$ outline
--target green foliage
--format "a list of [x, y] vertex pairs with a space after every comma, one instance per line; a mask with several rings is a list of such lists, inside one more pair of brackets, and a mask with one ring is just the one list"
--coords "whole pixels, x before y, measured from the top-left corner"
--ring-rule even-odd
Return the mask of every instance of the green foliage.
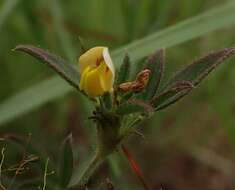
[[[169, 88], [167, 89], [157, 96], [154, 97], [151, 102], [153, 105], [157, 110], [162, 108], [169, 104], [169, 101], [171, 102], [176, 100], [179, 95], [186, 94], [192, 89], [193, 89], [193, 85], [189, 82], [177, 82]], [[158, 107], [160, 106], [161, 108]], [[167, 101], [168, 103], [166, 103]], [[165, 105], [162, 105], [163, 104]]]
[[111, 93], [108, 92], [104, 94], [102, 98], [102, 100], [106, 109], [110, 110], [112, 107], [113, 102]]
[[[187, 0], [180, 0], [176, 2], [168, 0], [136, 0], [120, 1], [100, 0], [96, 3], [92, 0], [65, 1], [57, 0], [50, 1], [42, 0], [29, 1], [11, 0], [1, 0], [0, 5], [0, 47], [0, 82], [1, 90], [0, 97], [1, 101], [0, 108], [0, 147], [12, 135], [16, 145], [14, 151], [7, 145], [5, 164], [3, 164], [0, 182], [4, 185], [10, 184], [12, 172], [5, 172], [7, 166], [19, 163], [19, 156], [23, 155], [26, 138], [23, 134], [32, 133], [32, 140], [27, 149], [39, 158], [38, 162], [27, 164], [28, 170], [18, 175], [11, 189], [19, 189], [29, 190], [43, 187], [43, 176], [46, 180], [46, 189], [61, 189], [66, 186], [71, 176], [71, 156], [66, 157], [71, 148], [69, 144], [64, 143], [60, 152], [58, 150], [59, 139], [72, 131], [74, 138], [74, 164], [73, 183], [78, 181], [83, 163], [90, 155], [89, 149], [93, 150], [96, 134], [96, 130], [88, 118], [93, 108], [90, 102], [59, 77], [51, 77], [52, 72], [40, 64], [35, 64], [36, 60], [10, 51], [18, 44], [33, 44], [63, 57], [69, 62], [68, 67], [73, 66], [80, 52], [79, 35], [83, 40], [85, 49], [101, 44], [110, 47], [112, 56], [118, 75], [124, 72], [118, 72], [122, 65], [124, 56], [127, 52], [131, 61], [131, 71], [122, 70], [132, 76], [127, 79], [131, 81], [138, 71], [144, 68], [145, 58], [158, 49], [163, 48], [167, 50], [165, 79], [157, 75], [154, 80], [150, 80], [147, 87], [152, 89], [147, 102], [141, 97], [142, 93], [131, 92], [114, 95], [108, 93], [96, 101], [96, 107], [101, 102], [108, 115], [103, 121], [108, 129], [110, 146], [115, 144], [117, 134], [126, 137], [130, 135], [143, 138], [142, 131], [137, 131], [139, 126], [147, 136], [147, 143], [140, 141], [135, 141], [137, 146], [130, 145], [136, 152], [137, 158], [146, 176], [161, 176], [156, 179], [148, 178], [146, 183], [155, 188], [190, 189], [214, 189], [214, 176], [221, 176], [218, 188], [223, 189], [233, 189], [232, 180], [234, 167], [231, 159], [234, 155], [234, 151], [229, 145], [234, 145], [234, 107], [233, 103], [234, 85], [234, 73], [233, 64], [225, 64], [203, 85], [199, 88], [188, 98], [165, 112], [157, 112], [152, 118], [147, 120], [154, 112], [159, 111], [173, 104], [190, 92], [215, 68], [224, 61], [222, 57], [230, 57], [235, 51], [230, 49], [220, 51], [193, 62], [197, 63], [185, 67], [170, 78], [171, 73], [175, 71], [191, 59], [210, 50], [234, 46], [235, 3], [231, 0], [225, 2], [217, 2], [217, 8], [212, 8], [216, 1], [211, 0], [199, 0], [191, 2]], [[120, 170], [118, 176], [115, 167], [104, 167], [101, 172], [110, 179], [104, 180], [98, 172], [92, 179], [90, 189], [105, 188], [110, 184], [116, 189], [138, 189], [140, 185], [126, 174], [130, 172], [125, 160], [121, 159], [117, 166]], [[55, 70], [62, 71], [62, 76], [72, 76], [69, 69], [64, 69], [66, 63], [61, 65], [55, 57], [55, 63], [47, 62]], [[123, 126], [119, 131], [114, 127], [117, 122], [110, 122], [110, 112], [115, 112], [113, 119], [119, 114]], [[45, 161], [50, 156], [48, 171], [44, 171]], [[79, 78], [75, 77], [72, 86], [77, 86]], [[49, 171], [57, 169], [61, 172], [53, 174]], [[99, 113], [95, 119], [104, 117]], [[186, 175], [181, 176], [177, 171], [181, 171]], [[127, 81], [126, 73], [124, 77], [123, 82]], [[73, 90], [75, 93], [64, 96]], [[160, 88], [157, 82], [161, 78]], [[16, 143], [19, 136], [21, 141]], [[115, 109], [111, 108], [114, 102]], [[156, 85], [152, 87], [151, 81]], [[95, 168], [100, 164], [95, 163]], [[203, 175], [197, 175], [203, 171]]]
[[122, 104], [117, 108], [116, 113], [120, 115], [126, 115], [136, 113], [143, 113], [147, 114], [146, 113], [151, 115], [153, 113], [153, 109], [151, 105], [141, 100], [134, 99], [130, 99], [130, 100]]
[[176, 82], [178, 82], [185, 81], [190, 82], [195, 86], [199, 84], [206, 76], [218, 66], [226, 60], [235, 54], [235, 48], [227, 48], [213, 53], [211, 53], [195, 61], [191, 64], [187, 66], [172, 77], [167, 84], [167, 87], [170, 86]]
[[68, 186], [72, 176], [73, 170], [73, 158], [72, 141], [72, 135], [69, 135], [64, 141], [61, 148], [61, 151], [59, 159], [58, 172], [58, 182], [60, 187], [64, 189]]
[[54, 26], [57, 37], [58, 38], [61, 49], [69, 62], [73, 62], [76, 57], [76, 53], [75, 53], [73, 45], [72, 45], [70, 37], [68, 33], [64, 28], [63, 23], [64, 25], [64, 18], [63, 11], [62, 9], [60, 0], [52, 0], [50, 4], [53, 21]]
[[235, 3], [232, 2], [216, 8], [211, 10], [207, 10], [206, 12], [199, 15], [178, 23], [174, 25], [160, 31], [154, 33], [143, 38], [144, 39], [137, 40], [125, 46], [118, 49], [112, 53], [113, 55], [114, 61], [117, 65], [120, 64], [125, 52], [129, 52], [128, 53], [134, 62], [135, 61], [150, 54], [157, 49], [173, 47], [174, 46], [185, 42], [199, 37], [205, 35], [210, 32], [229, 26], [233, 25], [235, 22], [234, 12], [235, 8]]
[[167, 82], [163, 91], [160, 95], [156, 96], [152, 99], [152, 103], [156, 109], [156, 110], [160, 110], [165, 108], [181, 99], [182, 98], [186, 95], [196, 86], [212, 71], [218, 66], [226, 60], [235, 54], [235, 49], [233, 48], [227, 48], [207, 55], [195, 61], [191, 64], [187, 66], [182, 70], [180, 71]]
[[[138, 59], [147, 55], [156, 49], [164, 47], [167, 48], [187, 41], [206, 34], [209, 32], [228, 26], [235, 22], [234, 16], [235, 12], [235, 3], [230, 3], [230, 4], [219, 7], [200, 15], [177, 24], [174, 26], [168, 28], [137, 41], [134, 42], [112, 52], [114, 63], [118, 66], [122, 61], [123, 56], [123, 52], [129, 51], [128, 52], [134, 61]], [[14, 116], [12, 114], [13, 112], [7, 112], [3, 110], [5, 106], [10, 107], [10, 104], [13, 104], [12, 99], [18, 99], [18, 97], [26, 97], [24, 98], [32, 102], [28, 105], [36, 105], [38, 106], [49, 101], [51, 97], [50, 94], [46, 93], [39, 87], [43, 84], [35, 84], [30, 91], [34, 90], [34, 96], [39, 96], [43, 91], [44, 95], [43, 102], [40, 98], [40, 103], [38, 100], [29, 98], [26, 96], [27, 91], [23, 91], [8, 99], [0, 105], [0, 113], [4, 111], [6, 115], [2, 120], [0, 115], [0, 123], [11, 121], [4, 118], [10, 118], [12, 119], [22, 114], [20, 111], [14, 111]], [[25, 113], [36, 107], [23, 105], [21, 101], [18, 102], [14, 102], [14, 105], [21, 107], [25, 106], [24, 111]], [[62, 87], [59, 91], [64, 93], [70, 91], [69, 88]], [[60, 80], [54, 79], [52, 80], [58, 82], [55, 85], [56, 91], [60, 85]], [[56, 97], [62, 96], [62, 93], [56, 95]], [[52, 83], [51, 78], [47, 83]]]
[[130, 58], [128, 54], [125, 54], [124, 58], [119, 70], [117, 75], [116, 84], [120, 84], [127, 81], [129, 79], [131, 70], [130, 66], [131, 68]]
[[[1, 125], [2, 125], [7, 122], [11, 121], [18, 116], [21, 116], [26, 113], [30, 110], [35, 110], [36, 108], [44, 103], [47, 103], [67, 94], [68, 91], [71, 91], [72, 88], [69, 86], [62, 80], [58, 77], [54, 77], [54, 78], [40, 82], [39, 84], [29, 88], [24, 89], [23, 92], [16, 94], [16, 95], [9, 98], [3, 103], [0, 105], [2, 106], [0, 110], [0, 121]], [[45, 92], [45, 94], [38, 96], [38, 94], [37, 93], [42, 93], [40, 92]]]
[[144, 92], [143, 91], [142, 98], [145, 100], [149, 100], [156, 94], [161, 81], [161, 80], [164, 70], [165, 59], [164, 50], [161, 49], [161, 50], [156, 51], [153, 55], [149, 56], [148, 61], [147, 59], [147, 64], [145, 68], [149, 69], [151, 71], [149, 80], [148, 81], [147, 85]]

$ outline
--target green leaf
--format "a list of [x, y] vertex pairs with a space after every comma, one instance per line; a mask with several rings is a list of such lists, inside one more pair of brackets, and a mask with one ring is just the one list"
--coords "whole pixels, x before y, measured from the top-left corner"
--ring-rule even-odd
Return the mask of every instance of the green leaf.
[[145, 102], [141, 100], [132, 98], [128, 101], [122, 104], [117, 108], [116, 113], [120, 115], [126, 115], [136, 113], [144, 113], [148, 115], [152, 115], [154, 112], [154, 108], [149, 104], [148, 104]]
[[180, 100], [186, 95], [190, 92], [191, 89], [186, 90], [188, 89], [184, 90], [180, 91], [180, 92], [171, 98], [165, 103], [156, 108], [155, 111], [159, 111], [164, 109], [172, 105]]
[[187, 81], [192, 83], [195, 86], [199, 84], [202, 80], [220, 64], [235, 54], [235, 48], [227, 48], [213, 53], [211, 53], [195, 61], [191, 64], [187, 66], [183, 69], [178, 72], [171, 78], [167, 84], [167, 86], [171, 85], [177, 82], [183, 81]]
[[141, 106], [133, 104], [127, 103], [125, 103], [121, 105], [117, 108], [116, 113], [120, 115], [124, 115], [140, 112], [144, 112], [144, 108]]
[[151, 71], [149, 80], [147, 85], [144, 91], [141, 95], [144, 100], [150, 100], [156, 93], [160, 84], [160, 83], [164, 69], [165, 60], [164, 51], [165, 50], [162, 49], [158, 50], [152, 55], [148, 57], [146, 68], [150, 70]]
[[130, 99], [134, 94], [135, 96], [135, 93], [133, 92], [125, 92], [127, 93], [123, 93], [121, 96], [120, 104], [121, 104], [126, 101]]
[[130, 75], [130, 65], [131, 67], [130, 58], [127, 53], [124, 57], [122, 65], [121, 65], [117, 75], [117, 80], [116, 84], [118, 85], [122, 83], [127, 81]]
[[[169, 106], [177, 102], [178, 101], [190, 92], [194, 86], [198, 85], [201, 81], [221, 63], [235, 54], [235, 48], [227, 48], [213, 53], [211, 53], [195, 61], [181, 70], [172, 77], [167, 84], [163, 93], [157, 97], [153, 98], [152, 103], [157, 111], [164, 109]], [[181, 84], [177, 87], [176, 84]], [[190, 85], [184, 85], [188, 83]]]
[[193, 90], [193, 85], [189, 82], [179, 82], [177, 83], [176, 83], [170, 88], [164, 91], [160, 94], [159, 95], [154, 97], [151, 101], [151, 103], [155, 108], [156, 110], [160, 110], [157, 108], [166, 108], [166, 105], [171, 105], [170, 102], [174, 102], [174, 104], [176, 100], [180, 100], [178, 99], [179, 95], [180, 95], [188, 93], [192, 88]]
[[110, 155], [108, 159], [109, 166], [112, 173], [116, 178], [118, 178], [122, 175], [122, 171], [120, 165], [120, 154], [118, 153], [115, 154], [115, 153], [111, 155]]
[[65, 188], [67, 187], [71, 179], [73, 171], [73, 158], [72, 141], [72, 135], [70, 134], [64, 141], [62, 145], [62, 146], [59, 159], [58, 174], [58, 181], [60, 185], [60, 187]]
[[13, 50], [17, 51], [21, 51], [26, 53], [36, 58], [40, 61], [48, 65], [62, 77], [67, 81], [74, 87], [78, 90], [79, 90], [79, 74], [75, 67], [64, 60], [55, 55], [45, 51], [45, 50], [29, 45], [19, 45]]
[[106, 109], [108, 109], [108, 110], [112, 108], [112, 98], [111, 93], [107, 92], [102, 96], [102, 100]]
[[[132, 61], [135, 61], [150, 54], [150, 53], [159, 48], [165, 48], [172, 47], [176, 45], [196, 38], [204, 35], [210, 32], [229, 26], [233, 26], [235, 23], [235, 3], [231, 1], [231, 3], [215, 8], [195, 17], [191, 18], [172, 26], [143, 38], [111, 52], [113, 60], [117, 67], [118, 67], [127, 51], [132, 58]], [[0, 104], [0, 125], [10, 121], [18, 117], [24, 113], [28, 112], [54, 99], [62, 96], [67, 93], [71, 91], [71, 88], [63, 84], [61, 84], [61, 80], [56, 77], [54, 78], [35, 85], [10, 97]], [[47, 90], [44, 88], [47, 86], [51, 86], [51, 89]], [[54, 86], [50, 85], [54, 82]]]

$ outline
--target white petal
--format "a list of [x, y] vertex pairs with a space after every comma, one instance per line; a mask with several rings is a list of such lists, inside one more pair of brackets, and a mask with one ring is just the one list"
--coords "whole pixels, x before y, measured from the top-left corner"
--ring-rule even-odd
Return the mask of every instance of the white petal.
[[113, 81], [114, 83], [115, 73], [115, 69], [111, 58], [109, 52], [108, 48], [106, 48], [108, 47], [104, 48], [103, 53], [103, 57], [105, 62], [112, 73], [113, 77]]

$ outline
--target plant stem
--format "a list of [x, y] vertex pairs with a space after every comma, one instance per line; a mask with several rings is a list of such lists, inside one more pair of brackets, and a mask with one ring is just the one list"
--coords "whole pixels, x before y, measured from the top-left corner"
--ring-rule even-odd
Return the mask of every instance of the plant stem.
[[76, 190], [85, 189], [86, 186], [90, 179], [94, 173], [98, 168], [104, 161], [106, 158], [107, 157], [103, 155], [98, 151], [97, 150], [95, 154], [92, 158], [88, 164], [82, 172], [78, 180], [78, 183], [70, 188], [72, 190]]
[[150, 190], [150, 189], [147, 184], [141, 171], [140, 168], [134, 159], [132, 155], [128, 149], [123, 145], [122, 144], [122, 149], [130, 164], [134, 172], [140, 181], [143, 186], [145, 190]]
[[81, 175], [79, 181], [79, 183], [81, 186], [86, 185], [86, 184], [89, 180], [92, 175], [101, 163], [102, 162], [102, 158], [101, 160], [98, 152], [97, 152], [91, 160], [90, 162]]
[[100, 113], [98, 111], [94, 117], [95, 120], [96, 118], [97, 126], [97, 142], [96, 153], [88, 163], [86, 167], [81, 173], [80, 177], [78, 179], [77, 183], [70, 188], [70, 190], [78, 190], [85, 189], [88, 184], [90, 179], [94, 174], [94, 173], [101, 164], [105, 161], [107, 157], [115, 151], [120, 143], [120, 136], [119, 132], [120, 126], [120, 118], [115, 115], [113, 115], [109, 113]]

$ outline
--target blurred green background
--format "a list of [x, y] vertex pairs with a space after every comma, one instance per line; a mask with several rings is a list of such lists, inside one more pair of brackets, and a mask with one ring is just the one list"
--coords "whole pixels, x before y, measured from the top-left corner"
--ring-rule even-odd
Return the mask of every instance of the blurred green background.
[[[51, 78], [54, 74], [48, 67], [28, 56], [11, 51], [17, 44], [32, 44], [42, 48], [47, 49], [74, 63], [80, 54], [80, 46], [78, 36], [82, 37], [86, 47], [92, 47], [98, 45], [108, 46], [112, 50], [170, 26], [216, 7], [220, 7], [231, 0], [118, 0], [69, 0], [65, 1], [45, 0], [0, 0], [0, 98], [1, 102], [24, 89]], [[216, 70], [213, 74], [187, 97], [175, 105], [157, 114], [141, 127], [146, 139], [134, 137], [128, 142], [128, 146], [142, 169], [147, 182], [152, 189], [175, 190], [194, 190], [198, 189], [215, 190], [234, 190], [235, 181], [234, 177], [235, 171], [235, 94], [235, 59], [230, 59]], [[68, 94], [59, 89], [61, 95], [41, 106], [36, 106], [33, 110], [1, 124], [0, 129], [0, 149], [6, 146], [4, 168], [19, 162], [23, 153], [24, 147], [27, 146], [27, 151], [40, 157], [40, 161], [30, 164], [29, 169], [17, 177], [10, 189], [38, 189], [42, 184], [45, 159], [49, 157], [50, 170], [55, 170], [58, 159], [58, 152], [62, 141], [69, 133], [73, 133], [73, 140], [75, 163], [77, 168], [86, 160], [94, 149], [95, 129], [91, 122], [86, 118], [91, 114], [92, 107], [87, 100], [74, 90]], [[235, 45], [235, 21], [234, 25], [221, 29], [173, 47], [166, 49], [166, 66], [165, 79], [182, 66], [189, 63], [196, 58], [210, 51]], [[105, 189], [104, 180], [109, 177], [115, 189], [142, 189], [141, 185], [131, 170], [124, 156], [117, 154], [111, 158], [109, 163], [103, 166], [98, 173], [100, 189]], [[1, 177], [2, 184], [11, 184], [13, 172], [9, 171], [3, 171]], [[41, 93], [26, 100], [30, 105], [31, 99], [42, 98], [50, 91], [50, 87], [41, 89]], [[54, 189], [57, 183], [55, 174], [48, 176], [48, 189]], [[19, 109], [18, 104], [11, 104], [15, 110]], [[31, 141], [27, 144], [28, 134], [31, 134]], [[0, 108], [4, 106], [0, 102]]]

